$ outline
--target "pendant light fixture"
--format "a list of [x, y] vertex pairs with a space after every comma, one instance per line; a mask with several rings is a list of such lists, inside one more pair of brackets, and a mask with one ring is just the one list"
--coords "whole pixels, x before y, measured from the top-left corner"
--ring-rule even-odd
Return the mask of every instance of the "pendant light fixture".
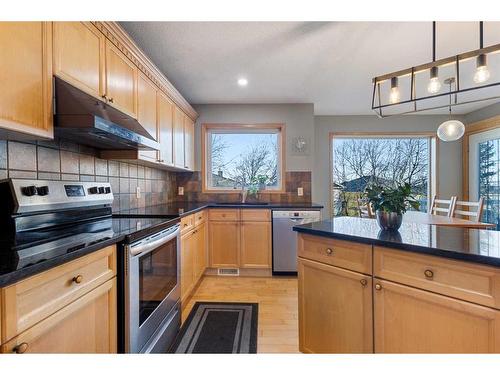
[[[484, 54], [480, 54], [476, 60], [476, 71], [474, 75], [473, 79], [475, 83], [482, 83], [487, 81], [490, 77], [490, 73], [487, 66], [487, 56]], [[483, 47], [483, 23], [481, 20], [480, 25], [480, 49], [484, 48]]]
[[391, 87], [389, 100], [391, 104], [398, 103], [400, 100], [400, 94], [398, 84], [398, 77], [392, 77], [391, 80]]
[[449, 113], [450, 119], [444, 122], [438, 127], [437, 134], [440, 140], [447, 142], [459, 140], [464, 134], [465, 130], [464, 124], [460, 121], [452, 118], [451, 112], [452, 100], [451, 87], [454, 82], [455, 84], [455, 78], [452, 77], [445, 80], [444, 82], [449, 85], [449, 93], [450, 91], [449, 100]]
[[[430, 78], [429, 83], [427, 87], [428, 93], [435, 94], [439, 92], [441, 88], [441, 84], [439, 80], [438, 71], [438, 66], [433, 66], [430, 70]], [[436, 23], [434, 20], [432, 23], [432, 48], [433, 62], [437, 61], [436, 60]]]

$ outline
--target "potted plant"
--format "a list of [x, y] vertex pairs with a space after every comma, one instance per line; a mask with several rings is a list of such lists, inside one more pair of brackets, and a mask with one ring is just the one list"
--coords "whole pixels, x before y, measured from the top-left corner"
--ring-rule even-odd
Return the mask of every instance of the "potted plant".
[[376, 213], [376, 218], [379, 225], [383, 230], [398, 230], [402, 222], [402, 216], [410, 207], [416, 210], [420, 208], [420, 203], [415, 199], [411, 193], [411, 185], [407, 183], [402, 184], [398, 184], [394, 187], [385, 187], [381, 185], [373, 185], [366, 188], [366, 195], [370, 204], [371, 204]]

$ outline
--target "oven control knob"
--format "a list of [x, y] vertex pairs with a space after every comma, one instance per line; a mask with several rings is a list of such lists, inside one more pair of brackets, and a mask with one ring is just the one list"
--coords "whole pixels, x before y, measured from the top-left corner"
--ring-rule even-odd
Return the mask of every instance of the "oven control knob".
[[37, 194], [41, 196], [45, 196], [49, 194], [49, 187], [47, 186], [40, 186], [42, 187], [37, 187]]
[[27, 196], [33, 196], [37, 194], [37, 190], [36, 186], [33, 185], [31, 186], [22, 187], [21, 189], [23, 194]]
[[110, 194], [111, 192], [111, 188], [109, 187], [105, 187], [105, 192], [106, 194]]
[[90, 187], [89, 190], [89, 194], [98, 194], [98, 187]]
[[99, 194], [105, 194], [105, 188], [103, 187], [99, 187], [98, 190]]

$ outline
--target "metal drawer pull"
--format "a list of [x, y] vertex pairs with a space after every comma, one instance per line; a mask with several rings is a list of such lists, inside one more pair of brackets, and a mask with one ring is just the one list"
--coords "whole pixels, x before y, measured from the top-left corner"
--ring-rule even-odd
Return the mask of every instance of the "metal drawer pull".
[[78, 275], [74, 277], [73, 276], [72, 282], [74, 282], [76, 284], [80, 284], [82, 282], [83, 278], [83, 276], [82, 275]]
[[379, 284], [375, 284], [375, 289], [377, 290], [381, 290], [382, 288], [383, 287]]
[[327, 248], [326, 251], [327, 255], [332, 255], [333, 254], [333, 250], [331, 248]]
[[365, 287], [367, 284], [367, 280], [365, 279], [361, 279], [360, 282], [363, 287]]
[[432, 270], [428, 269], [427, 268], [424, 272], [425, 277], [429, 279], [432, 279], [434, 276], [434, 272]]
[[29, 346], [28, 343], [24, 342], [14, 347], [12, 351], [17, 354], [21, 354], [25, 353], [28, 349]]

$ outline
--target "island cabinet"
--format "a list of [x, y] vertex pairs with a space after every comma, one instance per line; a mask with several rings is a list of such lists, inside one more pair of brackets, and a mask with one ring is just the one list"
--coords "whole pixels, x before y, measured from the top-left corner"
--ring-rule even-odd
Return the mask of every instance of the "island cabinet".
[[181, 301], [184, 303], [190, 296], [203, 275], [207, 267], [207, 246], [206, 215], [204, 211], [199, 212], [186, 216], [181, 219]]
[[270, 210], [266, 209], [223, 209], [215, 208], [209, 210], [209, 243], [210, 267], [215, 268], [271, 269], [271, 217]]
[[115, 353], [117, 348], [116, 269], [116, 246], [113, 245], [0, 289], [1, 311], [1, 341], [0, 352], [7, 353]]
[[495, 267], [423, 254], [300, 233], [298, 244], [299, 268], [299, 333], [300, 351], [308, 353], [353, 353], [362, 352], [389, 353], [500, 353], [500, 269]]
[[2, 87], [0, 94], [0, 134], [1, 138], [19, 139], [53, 138], [52, 74], [52, 22], [0, 22], [0, 50], [2, 51], [0, 59], [0, 80]]

